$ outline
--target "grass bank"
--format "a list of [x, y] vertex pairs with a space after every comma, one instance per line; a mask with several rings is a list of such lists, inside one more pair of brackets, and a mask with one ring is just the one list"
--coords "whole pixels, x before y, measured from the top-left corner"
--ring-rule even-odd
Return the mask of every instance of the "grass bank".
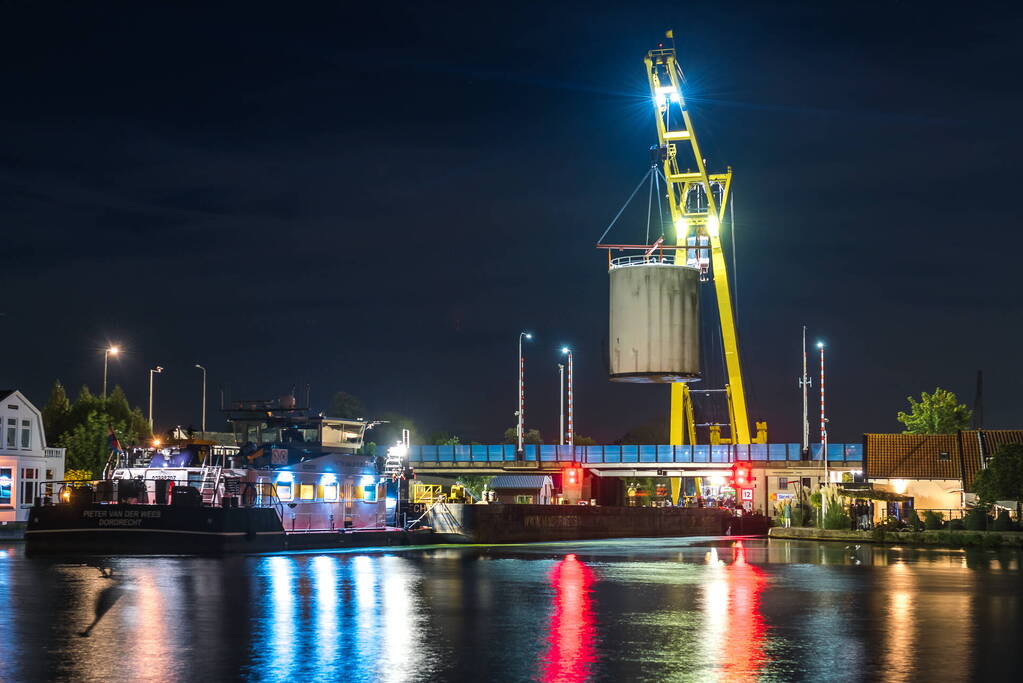
[[871, 543], [957, 548], [979, 547], [984, 548], [1023, 548], [1023, 532], [966, 531], [948, 530], [913, 531], [889, 531], [878, 529], [868, 531], [850, 530], [828, 530], [810, 527], [772, 527], [769, 531], [769, 537], [774, 538]]

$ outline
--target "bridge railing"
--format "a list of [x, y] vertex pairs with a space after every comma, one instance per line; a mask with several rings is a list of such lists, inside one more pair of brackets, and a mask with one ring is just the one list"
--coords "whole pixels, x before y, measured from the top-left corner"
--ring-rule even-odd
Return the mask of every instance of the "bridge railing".
[[[822, 458], [821, 444], [811, 444], [808, 456], [804, 457], [800, 443], [776, 443], [772, 444], [731, 445], [608, 445], [583, 446], [524, 445], [523, 460], [533, 462], [568, 462], [584, 464], [728, 463], [742, 461], [793, 461], [820, 462]], [[516, 460], [516, 447], [512, 444], [494, 445], [450, 445], [444, 446], [414, 445], [409, 447], [409, 461], [413, 464], [466, 463], [500, 463]], [[827, 458], [830, 463], [862, 462], [862, 443], [828, 443]]]

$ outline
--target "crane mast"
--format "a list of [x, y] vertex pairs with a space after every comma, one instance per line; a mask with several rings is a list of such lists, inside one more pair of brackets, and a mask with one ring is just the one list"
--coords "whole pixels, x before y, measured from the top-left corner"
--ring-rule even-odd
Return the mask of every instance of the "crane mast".
[[[699, 266], [704, 275], [709, 269], [715, 288], [727, 376], [726, 392], [730, 427], [729, 438], [721, 439], [719, 429], [711, 428], [711, 443], [766, 443], [766, 424], [758, 421], [756, 438], [751, 438], [751, 434], [726, 262], [722, 248], [720, 230], [724, 220], [732, 178], [731, 167], [724, 173], [708, 174], [682, 90], [683, 76], [674, 49], [662, 47], [648, 52], [645, 62], [656, 115], [658, 141], [654, 161], [660, 163], [667, 186], [667, 198], [675, 234], [675, 245], [682, 248], [675, 253], [686, 253], [687, 264]], [[686, 383], [672, 383], [669, 437], [671, 444], [682, 444], [686, 431], [692, 444], [696, 441], [690, 393]]]

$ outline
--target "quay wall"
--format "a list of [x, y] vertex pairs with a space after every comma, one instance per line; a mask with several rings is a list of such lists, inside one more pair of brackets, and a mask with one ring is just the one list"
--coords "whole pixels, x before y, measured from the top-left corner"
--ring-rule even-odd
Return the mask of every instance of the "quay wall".
[[965, 531], [938, 530], [920, 531], [850, 530], [828, 530], [811, 527], [772, 527], [769, 531], [769, 538], [866, 543], [878, 543], [896, 545], [915, 545], [960, 548], [971, 547], [1010, 547], [1023, 548], [1023, 532]]
[[451, 538], [473, 543], [513, 543], [616, 538], [722, 535], [731, 527], [731, 533], [765, 533], [767, 529], [748, 524], [746, 529], [741, 528], [741, 522], [723, 510], [712, 508], [674, 508], [501, 504], [477, 505], [445, 504], [434, 507], [424, 521], [438, 532]]

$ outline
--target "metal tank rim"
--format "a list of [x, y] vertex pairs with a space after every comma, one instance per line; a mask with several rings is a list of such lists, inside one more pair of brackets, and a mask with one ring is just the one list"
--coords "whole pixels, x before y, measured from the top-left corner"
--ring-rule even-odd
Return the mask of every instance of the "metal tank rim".
[[687, 383], [701, 381], [702, 377], [698, 374], [670, 372], [635, 372], [631, 373], [625, 373], [609, 374], [609, 381], [628, 383], [653, 383], [660, 384]]
[[681, 263], [676, 263], [673, 255], [652, 256], [638, 255], [631, 255], [614, 258], [610, 260], [609, 270], [613, 270], [622, 268], [643, 267], [655, 267], [678, 268], [697, 271], [701, 269], [697, 266], [693, 266]]

